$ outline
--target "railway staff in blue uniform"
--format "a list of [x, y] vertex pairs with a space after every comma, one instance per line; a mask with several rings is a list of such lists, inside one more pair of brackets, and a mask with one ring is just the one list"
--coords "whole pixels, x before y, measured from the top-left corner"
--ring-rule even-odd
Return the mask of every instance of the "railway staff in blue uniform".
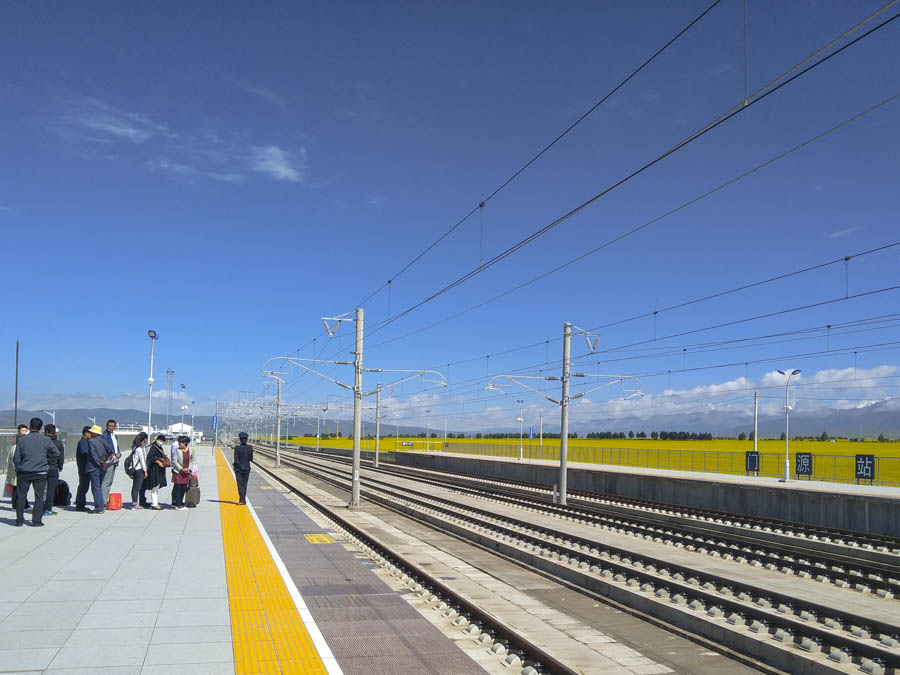
[[247, 444], [248, 434], [242, 431], [238, 436], [240, 441], [239, 445], [235, 447], [233, 465], [236, 478], [239, 496], [239, 505], [246, 505], [246, 494], [250, 471], [250, 464], [253, 459], [253, 447]]

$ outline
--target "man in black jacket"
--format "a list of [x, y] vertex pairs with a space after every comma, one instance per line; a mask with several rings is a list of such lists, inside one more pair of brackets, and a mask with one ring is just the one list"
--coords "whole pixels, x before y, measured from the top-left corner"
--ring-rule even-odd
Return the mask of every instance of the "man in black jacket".
[[48, 469], [46, 495], [44, 505], [44, 516], [50, 516], [55, 515], [53, 508], [60, 472], [64, 468], [65, 454], [65, 448], [63, 443], [59, 439], [57, 433], [57, 429], [54, 424], [48, 424], [44, 429], [44, 433], [58, 449], [59, 455], [54, 462], [48, 460]]
[[46, 490], [47, 475], [50, 462], [56, 463], [59, 451], [50, 439], [40, 433], [43, 426], [41, 418], [36, 417], [31, 419], [29, 425], [30, 433], [17, 439], [14, 460], [17, 477], [18, 498], [16, 505], [16, 526], [24, 526], [24, 515], [26, 496], [30, 487], [34, 486], [35, 498], [32, 515], [32, 525], [36, 527], [43, 526], [42, 518], [44, 514], [44, 497]]
[[240, 444], [235, 447], [233, 465], [235, 473], [239, 496], [239, 505], [246, 505], [246, 494], [250, 471], [250, 464], [253, 459], [253, 447], [247, 444], [248, 434], [242, 431], [239, 435]]

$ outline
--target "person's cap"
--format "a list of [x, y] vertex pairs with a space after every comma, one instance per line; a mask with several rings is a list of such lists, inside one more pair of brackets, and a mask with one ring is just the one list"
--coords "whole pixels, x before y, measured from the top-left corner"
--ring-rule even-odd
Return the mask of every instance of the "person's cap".
[[243, 440], [247, 440], [248, 438], [248, 434], [244, 432], [242, 432], [238, 434], [239, 439]]
[[166, 441], [166, 439], [165, 435], [161, 434], [159, 434], [156, 438], [155, 440], [158, 441], [162, 442]]
[[89, 428], [90, 433], [97, 435], [102, 435], [103, 431], [99, 425], [94, 425]]

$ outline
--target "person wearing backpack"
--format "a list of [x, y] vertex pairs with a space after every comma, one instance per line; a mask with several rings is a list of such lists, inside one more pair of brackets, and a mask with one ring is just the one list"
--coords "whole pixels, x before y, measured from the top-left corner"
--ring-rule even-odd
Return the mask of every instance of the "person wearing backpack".
[[124, 464], [124, 469], [126, 473], [132, 480], [131, 498], [131, 510], [144, 510], [141, 502], [145, 501], [142, 488], [144, 481], [148, 474], [147, 469], [146, 446], [148, 438], [148, 434], [144, 432], [140, 432], [133, 440], [131, 452]]
[[54, 462], [48, 459], [48, 469], [46, 495], [44, 502], [44, 516], [50, 516], [55, 515], [53, 508], [56, 496], [60, 472], [64, 468], [65, 454], [65, 445], [58, 439], [57, 429], [54, 424], [47, 424], [44, 429], [44, 433], [58, 449], [59, 455]]

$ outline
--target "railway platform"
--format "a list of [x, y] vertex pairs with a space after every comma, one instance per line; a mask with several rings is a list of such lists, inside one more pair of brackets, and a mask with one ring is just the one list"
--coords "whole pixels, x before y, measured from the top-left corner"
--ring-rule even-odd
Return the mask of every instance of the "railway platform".
[[[602, 465], [568, 462], [568, 490], [609, 494], [619, 497], [691, 507], [701, 507], [711, 510], [861, 532], [896, 536], [900, 513], [900, 487], [801, 480], [781, 482], [773, 478], [636, 467]], [[558, 483], [558, 461], [504, 458], [437, 452], [393, 452], [397, 465], [453, 471], [497, 479], [515, 480], [548, 486]]]
[[[130, 481], [120, 466], [112, 490], [123, 494], [124, 508], [99, 515], [56, 507], [57, 515], [44, 518], [45, 528], [15, 527], [9, 499], [0, 501], [0, 672], [83, 674], [241, 673], [484, 673], [479, 666], [373, 573], [373, 564], [336, 543], [328, 531], [253, 475], [246, 507], [238, 505], [236, 485], [227, 459], [207, 444], [196, 448], [203, 502], [195, 509], [130, 510]], [[77, 485], [75, 463], [68, 463], [60, 476], [73, 488]]]

